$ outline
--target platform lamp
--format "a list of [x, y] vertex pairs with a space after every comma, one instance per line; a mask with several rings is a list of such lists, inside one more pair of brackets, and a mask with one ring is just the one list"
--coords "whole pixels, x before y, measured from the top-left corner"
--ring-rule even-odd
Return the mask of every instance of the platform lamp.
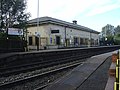
[[106, 36], [105, 38], [105, 45], [107, 45], [107, 40], [108, 40]]

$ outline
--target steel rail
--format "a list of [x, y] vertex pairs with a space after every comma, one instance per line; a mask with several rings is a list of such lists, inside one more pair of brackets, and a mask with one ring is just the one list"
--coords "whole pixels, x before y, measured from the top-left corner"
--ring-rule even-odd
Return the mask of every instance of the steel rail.
[[25, 72], [34, 70], [42, 68], [40, 69], [45, 68], [46, 68], [51, 66], [59, 64], [66, 63], [73, 61], [75, 61], [76, 59], [76, 61], [80, 59], [88, 58], [90, 55], [87, 55], [83, 57], [80, 57], [79, 55], [77, 56], [73, 56], [61, 58], [54, 60], [56, 61], [50, 60], [44, 62], [40, 62], [32, 64], [28, 65], [30, 64], [26, 65], [22, 65], [17, 67], [7, 68], [0, 69], [1, 73], [0, 72], [0, 76], [4, 77], [2, 76], [7, 76], [16, 74]]
[[[81, 64], [82, 63], [77, 63], [67, 66], [59, 68], [45, 72], [35, 75], [28, 77], [27, 77], [23, 79], [21, 79], [14, 81], [6, 83], [0, 85], [0, 89], [6, 88], [13, 87], [20, 84], [21, 82], [23, 85], [24, 82], [28, 82], [32, 80], [35, 80], [36, 78], [45, 76], [52, 73], [52, 74], [56, 72], [58, 72], [62, 70], [63, 70], [74, 67]], [[43, 87], [42, 85], [41, 87]]]

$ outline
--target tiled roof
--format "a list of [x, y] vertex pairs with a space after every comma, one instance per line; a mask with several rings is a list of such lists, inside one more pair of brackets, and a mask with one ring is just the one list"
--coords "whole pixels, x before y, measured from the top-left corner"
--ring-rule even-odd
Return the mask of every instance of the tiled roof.
[[37, 18], [33, 19], [28, 21], [28, 25], [36, 25], [38, 20], [39, 20], [39, 24], [50, 23], [60, 25], [67, 27], [68, 27], [80, 30], [89, 32], [94, 33], [100, 34], [99, 33], [99, 32], [91, 29], [87, 27], [76, 24], [75, 24], [61, 20], [55, 18], [49, 17], [40, 17], [39, 19]]

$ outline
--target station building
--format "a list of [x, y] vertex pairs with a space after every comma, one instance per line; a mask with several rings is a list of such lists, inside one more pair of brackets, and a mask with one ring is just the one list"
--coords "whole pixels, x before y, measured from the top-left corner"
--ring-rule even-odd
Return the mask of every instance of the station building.
[[99, 45], [99, 35], [97, 35], [100, 33], [87, 27], [82, 26], [77, 24], [77, 22], [75, 19], [72, 23], [68, 22], [53, 18], [49, 17], [42, 17], [40, 18], [33, 19], [29, 21], [28, 20], [28, 25], [27, 29], [28, 33], [27, 34], [28, 48], [31, 49], [37, 49], [37, 44], [39, 47], [39, 49], [47, 48], [48, 49], [58, 48], [67, 47], [83, 47], [87, 46], [87, 47], [91, 46], [95, 46]]

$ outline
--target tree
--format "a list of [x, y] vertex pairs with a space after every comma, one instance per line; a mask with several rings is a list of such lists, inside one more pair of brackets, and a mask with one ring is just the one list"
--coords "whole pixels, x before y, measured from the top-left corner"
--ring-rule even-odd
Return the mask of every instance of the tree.
[[115, 44], [114, 43], [114, 39], [113, 41], [114, 36], [110, 36], [112, 35], [108, 36], [107, 35], [106, 39], [107, 37], [106, 44], [111, 45]]
[[117, 34], [115, 35], [120, 34], [120, 25], [118, 25], [115, 29], [115, 34]]
[[120, 45], [120, 34], [118, 34], [114, 36], [114, 40], [115, 44]]
[[6, 34], [2, 32], [0, 32], [0, 39], [6, 39]]
[[28, 19], [30, 15], [29, 13], [25, 13], [26, 5], [26, 0], [0, 0], [0, 6], [1, 4], [0, 9], [1, 19], [2, 23], [1, 28], [13, 27], [15, 24], [18, 24], [18, 26], [22, 26], [21, 25], [23, 26], [19, 28], [24, 28], [25, 23]]
[[[19, 28], [24, 30], [25, 33], [26, 31], [26, 24], [30, 16], [30, 14], [25, 12], [26, 6], [27, 1], [25, 0], [0, 0], [0, 24], [1, 22], [0, 27], [1, 30], [2, 28], [5, 32], [6, 29], [6, 33], [1, 33], [0, 31], [0, 39], [3, 41], [0, 41], [0, 46], [5, 46], [7, 45], [7, 47], [11, 45], [12, 43], [10, 44], [9, 43], [10, 39], [16, 41], [16, 40], [19, 41], [23, 41], [18, 43], [17, 48], [19, 46], [20, 48], [19, 43], [23, 43], [24, 42], [21, 37], [17, 36], [8, 35], [7, 32], [7, 28], [12, 27]], [[6, 43], [4, 43], [2, 42], [6, 41]], [[3, 45], [1, 44], [3, 43]], [[12, 46], [14, 46], [13, 44]], [[14, 44], [14, 41], [13, 43]]]

